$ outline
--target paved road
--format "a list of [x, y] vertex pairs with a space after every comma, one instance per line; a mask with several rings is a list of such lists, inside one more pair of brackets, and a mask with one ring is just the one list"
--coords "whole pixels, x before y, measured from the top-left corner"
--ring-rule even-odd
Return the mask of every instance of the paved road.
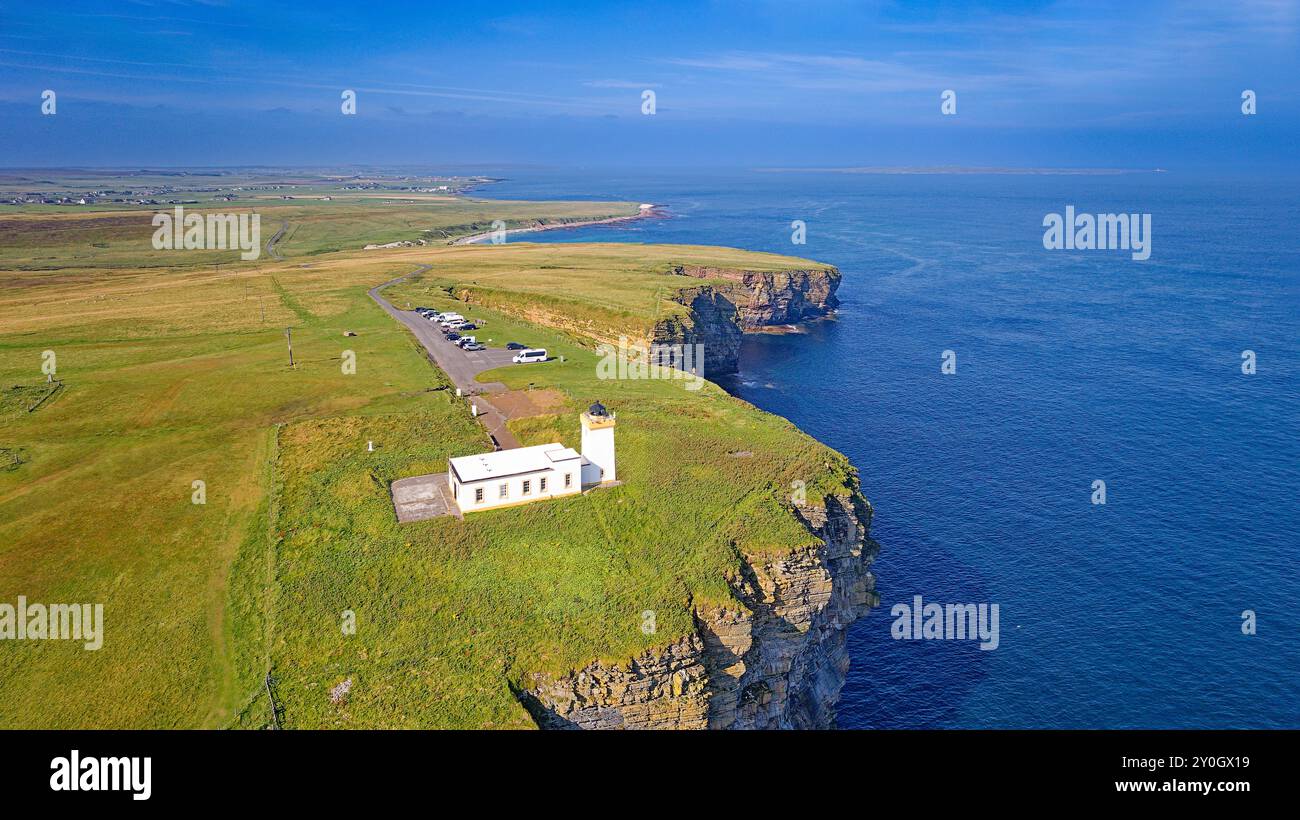
[[478, 407], [480, 419], [500, 449], [510, 449], [522, 446], [505, 425], [505, 416], [482, 394], [503, 391], [507, 388], [502, 383], [479, 383], [475, 377], [484, 371], [512, 364], [513, 352], [502, 349], [489, 349], [467, 353], [444, 338], [438, 326], [412, 311], [398, 310], [379, 293], [383, 288], [430, 269], [430, 265], [421, 265], [414, 271], [370, 289], [367, 293], [389, 314], [408, 327], [425, 348], [438, 367], [447, 373], [454, 385], [473, 398], [469, 400]]
[[279, 230], [266, 242], [266, 251], [274, 260], [283, 261], [284, 257], [276, 250], [275, 245], [283, 236], [287, 230], [288, 226], [287, 220], [283, 220]]

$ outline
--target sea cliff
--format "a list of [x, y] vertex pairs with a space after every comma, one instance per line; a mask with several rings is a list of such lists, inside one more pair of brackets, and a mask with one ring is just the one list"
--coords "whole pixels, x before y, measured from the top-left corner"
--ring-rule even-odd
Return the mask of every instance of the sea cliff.
[[694, 266], [676, 266], [673, 273], [698, 278], [725, 281], [730, 284], [719, 289], [724, 296], [736, 305], [739, 323], [744, 330], [751, 330], [766, 326], [788, 324], [823, 316], [839, 304], [834, 294], [840, 285], [841, 273], [833, 267], [801, 270], [763, 271]]
[[847, 495], [826, 497], [824, 505], [792, 506], [792, 511], [822, 542], [816, 546], [777, 557], [743, 556], [740, 575], [733, 584], [731, 605], [695, 608], [695, 632], [622, 665], [593, 664], [553, 680], [538, 676], [520, 697], [541, 728], [630, 729], [707, 729], [824, 728], [834, 725], [835, 707], [849, 663], [845, 647], [845, 629], [877, 603], [870, 566], [879, 548], [869, 537], [871, 507], [855, 490]]
[[707, 280], [710, 284], [679, 289], [671, 299], [689, 309], [686, 315], [661, 320], [652, 328], [651, 344], [701, 344], [704, 351], [705, 374], [723, 374], [737, 371], [741, 334], [795, 323], [828, 315], [839, 303], [835, 295], [842, 275], [834, 268], [770, 271], [679, 265], [668, 271], [673, 274]]

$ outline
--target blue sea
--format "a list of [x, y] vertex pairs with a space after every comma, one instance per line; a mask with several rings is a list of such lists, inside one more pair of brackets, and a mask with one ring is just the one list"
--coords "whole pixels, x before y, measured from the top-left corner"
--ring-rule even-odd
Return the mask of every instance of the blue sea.
[[[844, 728], [1163, 728], [1300, 727], [1300, 185], [1296, 180], [1190, 177], [1173, 172], [1111, 176], [867, 175], [817, 173], [506, 170], [481, 196], [523, 199], [625, 199], [665, 206], [672, 218], [538, 234], [528, 240], [715, 244], [808, 257], [837, 265], [843, 274], [838, 315], [797, 335], [747, 337], [739, 376], [725, 383], [735, 394], [791, 421], [852, 459], [875, 511], [872, 535], [883, 547], [875, 567], [882, 606], [850, 629], [852, 666], [838, 712]], [[1122, 251], [1044, 250], [1042, 220], [1069, 205], [1079, 212], [1152, 214], [1152, 254], [1145, 262]], [[974, 641], [893, 639], [891, 608], [920, 594], [925, 602], [998, 604], [1001, 644], [982, 652]], [[806, 222], [806, 245], [791, 244], [792, 220]], [[943, 351], [956, 353], [956, 373], [941, 373]], [[1096, 480], [1105, 481], [1106, 504], [1092, 504]], [[1244, 612], [1254, 612], [1256, 635], [1243, 634]], [[1242, 373], [1245, 350], [1254, 351], [1257, 371]]]

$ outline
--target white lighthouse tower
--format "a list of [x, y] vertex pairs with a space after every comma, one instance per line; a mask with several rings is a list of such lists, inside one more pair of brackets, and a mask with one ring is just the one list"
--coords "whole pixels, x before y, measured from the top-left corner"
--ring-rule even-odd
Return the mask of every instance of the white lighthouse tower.
[[581, 414], [581, 424], [582, 485], [587, 486], [616, 482], [614, 429], [615, 419], [600, 402], [596, 402], [587, 411]]

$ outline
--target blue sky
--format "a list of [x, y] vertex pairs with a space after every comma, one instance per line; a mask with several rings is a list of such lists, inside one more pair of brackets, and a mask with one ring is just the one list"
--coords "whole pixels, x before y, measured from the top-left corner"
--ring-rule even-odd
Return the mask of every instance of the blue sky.
[[[763, 2], [665, 3], [407, 3], [119, 2], [0, 3], [0, 165], [489, 164], [708, 166], [1012, 165], [1065, 167], [1295, 168], [1300, 118], [1300, 2], [984, 3]], [[1258, 114], [1245, 118], [1240, 110], [1243, 88], [1258, 94]], [[357, 91], [357, 116], [340, 114], [341, 90]], [[58, 93], [58, 114], [40, 115], [42, 90]], [[957, 92], [957, 115], [940, 114], [940, 93]], [[641, 114], [643, 90], [657, 96], [654, 116]]]

